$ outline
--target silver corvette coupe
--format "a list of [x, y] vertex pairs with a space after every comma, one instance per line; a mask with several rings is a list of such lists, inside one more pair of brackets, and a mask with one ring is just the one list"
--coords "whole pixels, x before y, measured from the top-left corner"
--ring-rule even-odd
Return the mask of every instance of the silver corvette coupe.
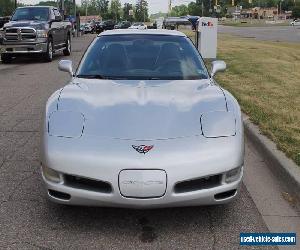
[[201, 57], [192, 42], [182, 33], [174, 31], [138, 30], [117, 30], [104, 32], [93, 41], [83, 57], [77, 70], [73, 73], [71, 61], [60, 61], [59, 69], [70, 73], [72, 78], [69, 84], [54, 93], [48, 100], [44, 116], [41, 151], [42, 174], [48, 196], [52, 201], [63, 204], [139, 208], [149, 208], [206, 205], [226, 203], [236, 198], [243, 175], [244, 153], [243, 127], [240, 108], [234, 97], [215, 82], [214, 77], [217, 71], [225, 70], [226, 64], [221, 61], [214, 61], [210, 72], [208, 72]]

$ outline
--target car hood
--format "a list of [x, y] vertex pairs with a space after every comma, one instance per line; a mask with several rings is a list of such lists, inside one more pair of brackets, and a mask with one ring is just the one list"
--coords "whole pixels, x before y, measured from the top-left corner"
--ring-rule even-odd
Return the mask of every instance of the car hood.
[[211, 84], [210, 80], [166, 81], [130, 81], [118, 80], [116, 81], [108, 80], [74, 79], [73, 83], [66, 86], [61, 92], [57, 106], [58, 110], [79, 112], [83, 114], [85, 118], [84, 130], [83, 135], [99, 136], [120, 139], [148, 140], [161, 139], [168, 139], [199, 135], [201, 134], [200, 116], [204, 113], [215, 111], [225, 111], [227, 110], [225, 97], [221, 88], [215, 85]]
[[33, 21], [27, 20], [29, 21], [11, 21], [5, 24], [4, 27], [4, 28], [17, 27], [31, 27], [37, 29], [44, 29], [48, 23], [43, 21], [37, 21], [31, 20]]

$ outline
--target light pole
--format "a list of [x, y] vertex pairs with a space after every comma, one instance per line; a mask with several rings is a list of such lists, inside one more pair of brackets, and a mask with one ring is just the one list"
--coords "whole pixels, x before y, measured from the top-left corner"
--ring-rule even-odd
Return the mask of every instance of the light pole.
[[282, 1], [280, 0], [279, 3], [280, 4], [279, 13], [281, 16], [282, 8]]

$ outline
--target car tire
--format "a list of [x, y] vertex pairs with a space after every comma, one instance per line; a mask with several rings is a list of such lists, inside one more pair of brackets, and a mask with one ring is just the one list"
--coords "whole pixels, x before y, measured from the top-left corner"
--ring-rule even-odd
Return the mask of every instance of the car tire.
[[63, 51], [64, 56], [70, 56], [71, 52], [71, 40], [70, 35], [67, 36], [66, 47]]
[[52, 38], [49, 38], [47, 45], [47, 51], [48, 52], [44, 53], [43, 57], [46, 62], [51, 62], [53, 59], [53, 43]]
[[6, 64], [11, 63], [12, 59], [12, 56], [7, 54], [1, 54], [1, 60], [3, 64]]

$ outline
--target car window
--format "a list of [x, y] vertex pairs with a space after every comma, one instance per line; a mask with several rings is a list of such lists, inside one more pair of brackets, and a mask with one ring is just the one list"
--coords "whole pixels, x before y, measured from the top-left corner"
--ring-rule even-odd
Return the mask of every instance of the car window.
[[16, 9], [16, 10], [11, 20], [13, 21], [28, 20], [47, 21], [49, 17], [49, 8], [43, 8], [39, 7], [37, 8], [29, 7], [27, 8], [22, 8]]
[[77, 74], [80, 77], [95, 77], [113, 79], [150, 79], [154, 80], [169, 79], [171, 80], [208, 79], [208, 74], [201, 57], [191, 41], [185, 37], [162, 35], [149, 35], [135, 34], [133, 35], [123, 35], [101, 36], [94, 42], [88, 50], [82, 61]]

